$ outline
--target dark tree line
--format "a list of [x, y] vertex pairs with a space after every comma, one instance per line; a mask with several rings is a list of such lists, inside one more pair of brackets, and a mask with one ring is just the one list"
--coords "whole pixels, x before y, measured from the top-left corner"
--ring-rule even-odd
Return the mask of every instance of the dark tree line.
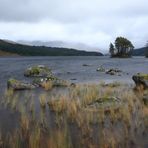
[[114, 44], [110, 43], [109, 51], [111, 55], [111, 57], [130, 57], [132, 56], [132, 52], [134, 48], [133, 44], [127, 39], [123, 37], [117, 37]]
[[0, 50], [3, 51], [13, 53], [24, 56], [103, 56], [103, 54], [98, 52], [91, 52], [91, 51], [89, 52], [81, 50], [72, 49], [64, 48], [51, 47], [39, 46], [33, 46], [18, 44], [9, 43], [4, 41], [5, 40], [0, 40]]

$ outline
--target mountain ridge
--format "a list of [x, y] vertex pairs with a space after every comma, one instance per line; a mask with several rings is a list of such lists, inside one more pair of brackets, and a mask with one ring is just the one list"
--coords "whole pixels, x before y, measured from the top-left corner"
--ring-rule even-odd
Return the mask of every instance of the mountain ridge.
[[87, 51], [83, 50], [79, 50], [71, 48], [55, 47], [38, 46], [36, 46], [26, 45], [15, 42], [8, 40], [4, 40], [0, 39], [0, 50], [3, 51], [12, 53], [17, 54], [23, 56], [103, 56], [103, 54], [99, 52]]
[[89, 45], [87, 45], [83, 43], [67, 42], [58, 40], [50, 41], [45, 41], [35, 40], [31, 41], [23, 40], [18, 40], [17, 42], [21, 44], [35, 46], [39, 46], [54, 47], [67, 48], [71, 48], [79, 50], [92, 51], [100, 51], [101, 53], [104, 51], [102, 51], [96, 47], [93, 47]]
[[135, 56], [146, 56], [146, 52], [148, 51], [148, 47], [141, 47], [143, 48], [139, 48], [134, 50], [132, 55]]

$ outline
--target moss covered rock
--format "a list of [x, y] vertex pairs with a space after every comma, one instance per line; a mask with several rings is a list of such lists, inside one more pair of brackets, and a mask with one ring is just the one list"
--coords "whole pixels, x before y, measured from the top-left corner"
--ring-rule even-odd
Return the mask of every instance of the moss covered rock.
[[36, 66], [32, 66], [34, 67], [27, 68], [24, 74], [24, 76], [29, 77], [33, 77], [34, 79], [32, 83], [28, 83], [24, 82], [14, 79], [9, 79], [7, 83], [8, 88], [11, 88], [15, 90], [19, 90], [32, 89], [36, 87], [42, 87], [48, 90], [49, 89], [51, 89], [53, 87], [62, 87], [62, 86], [66, 87], [70, 85], [67, 81], [63, 80], [60, 79], [53, 75], [52, 70], [47, 67], [43, 65], [38, 65]]
[[135, 75], [132, 77], [132, 78], [136, 85], [136, 87], [142, 87], [144, 89], [148, 89], [148, 74], [145, 74], [139, 73]]
[[13, 80], [12, 78], [8, 80], [7, 83], [7, 87], [14, 90], [24, 90], [33, 89], [36, 87], [32, 84], [24, 82], [14, 79]]
[[27, 68], [25, 72], [24, 71], [24, 76], [29, 77], [46, 77], [52, 75], [51, 69], [50, 69], [47, 67], [43, 65], [38, 65], [36, 66], [35, 66]]
[[110, 110], [111, 109], [115, 109], [115, 110], [121, 106], [122, 104], [121, 99], [114, 97], [101, 97], [103, 98], [99, 98], [88, 104], [87, 104], [85, 109], [87, 109], [93, 111], [100, 111], [98, 110], [103, 109], [105, 112]]
[[54, 87], [65, 87], [70, 86], [69, 82], [65, 81], [66, 80], [59, 79], [53, 76], [54, 77], [41, 78], [37, 78], [33, 80], [33, 84], [37, 86], [43, 87], [44, 86], [47, 84], [51, 84], [53, 88]]

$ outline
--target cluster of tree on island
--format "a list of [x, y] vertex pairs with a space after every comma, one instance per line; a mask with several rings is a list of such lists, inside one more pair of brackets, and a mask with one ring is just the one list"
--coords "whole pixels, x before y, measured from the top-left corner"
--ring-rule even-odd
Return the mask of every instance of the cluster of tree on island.
[[[13, 55], [30, 56], [103, 56], [103, 54], [99, 52], [87, 51], [73, 49], [65, 48], [52, 47], [40, 46], [33, 46], [20, 44], [16, 42], [14, 42], [3, 40], [0, 39], [0, 55], [9, 56]], [[127, 39], [123, 37], [117, 37], [114, 44], [112, 42], [110, 45], [109, 50], [112, 58], [113, 57], [123, 57], [140, 56], [144, 56], [148, 57], [148, 41], [146, 45], [147, 46], [137, 49], [133, 50], [134, 48], [132, 42]]]
[[[131, 41], [123, 37], [117, 37], [114, 44], [112, 43], [110, 43], [109, 48], [109, 50], [111, 57], [131, 57], [134, 49], [134, 46]], [[145, 50], [145, 56], [148, 57], [148, 42], [147, 42]]]

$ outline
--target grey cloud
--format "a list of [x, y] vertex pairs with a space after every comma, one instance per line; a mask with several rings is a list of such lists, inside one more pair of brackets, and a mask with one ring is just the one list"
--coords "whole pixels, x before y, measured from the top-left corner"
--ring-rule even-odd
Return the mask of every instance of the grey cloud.
[[147, 10], [148, 1], [146, 0], [95, 0], [0, 0], [0, 38], [7, 38], [17, 40], [23, 39], [26, 40], [62, 40], [76, 42], [80, 42], [88, 44], [99, 48], [108, 49], [108, 43], [114, 40], [116, 36], [124, 36], [128, 38], [133, 41], [136, 47], [143, 46], [146, 41], [148, 37], [147, 25], [148, 23], [148, 8]]
[[107, 18], [108, 17], [124, 17], [131, 16], [131, 17], [139, 15], [147, 15], [148, 13], [147, 4], [147, 0], [139, 0], [141, 1], [129, 0], [122, 1], [120, 0], [98, 0], [100, 1], [94, 0], [95, 1], [89, 0], [37, 0], [1, 0], [0, 3], [0, 20], [3, 21], [38, 21], [44, 19], [52, 19], [67, 22], [81, 21], [92, 18], [92, 17], [96, 18], [103, 17]]

